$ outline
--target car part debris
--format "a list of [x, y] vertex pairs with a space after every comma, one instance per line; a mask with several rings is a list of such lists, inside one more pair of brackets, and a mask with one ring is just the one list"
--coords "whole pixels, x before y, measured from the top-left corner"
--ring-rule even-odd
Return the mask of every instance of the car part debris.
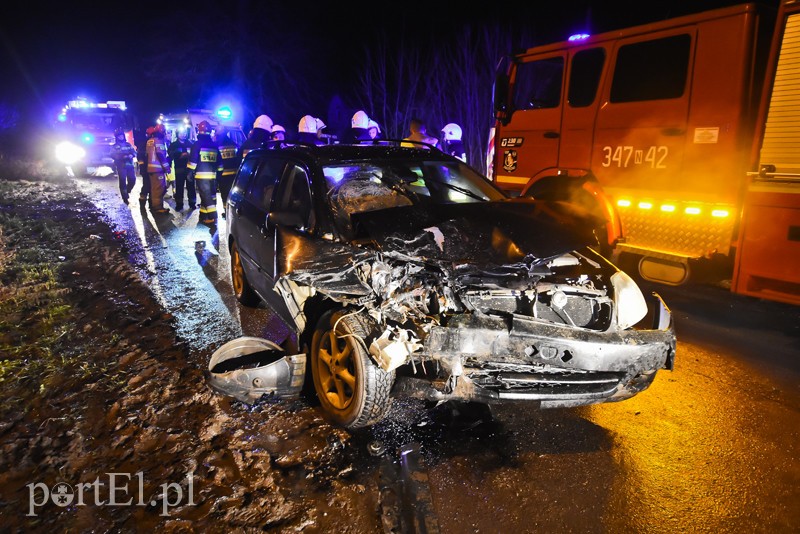
[[214, 352], [209, 363], [209, 383], [213, 389], [248, 404], [253, 404], [266, 394], [281, 399], [293, 399], [299, 396], [304, 382], [306, 361], [306, 354], [285, 356], [282, 348], [274, 342], [262, 338], [252, 337], [240, 337], [225, 344]]

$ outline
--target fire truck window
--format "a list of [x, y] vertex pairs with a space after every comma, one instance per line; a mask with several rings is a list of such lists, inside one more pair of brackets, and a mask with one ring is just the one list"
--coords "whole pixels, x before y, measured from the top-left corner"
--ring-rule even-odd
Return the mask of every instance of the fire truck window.
[[612, 84], [610, 99], [612, 103], [631, 102], [663, 99], [678, 98], [682, 96], [686, 85], [691, 44], [691, 38], [687, 33], [665, 38], [621, 46], [618, 53]]
[[521, 110], [548, 108], [554, 108], [560, 106], [560, 99], [564, 67], [564, 57], [555, 57], [531, 62], [521, 63], [517, 69], [514, 93], [514, 109]]
[[605, 58], [605, 51], [602, 47], [578, 51], [572, 58], [568, 92], [568, 102], [571, 107], [585, 107], [591, 105], [595, 99]]

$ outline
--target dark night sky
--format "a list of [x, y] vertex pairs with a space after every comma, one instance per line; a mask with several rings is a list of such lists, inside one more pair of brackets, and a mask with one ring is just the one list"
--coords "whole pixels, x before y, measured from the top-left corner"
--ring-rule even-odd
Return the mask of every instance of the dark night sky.
[[[58, 109], [71, 97], [80, 93], [100, 100], [121, 99], [128, 101], [131, 108], [151, 112], [157, 109], [195, 106], [203, 103], [180, 101], [189, 97], [155, 83], [145, 76], [147, 53], [155, 46], [178, 46], [181, 40], [201, 38], [215, 32], [214, 17], [210, 17], [208, 29], [187, 28], [183, 23], [187, 10], [196, 9], [197, 3], [142, 0], [134, 2], [62, 2], [58, 4], [23, 0], [12, 7], [5, 6], [0, 26], [0, 40], [3, 50], [0, 65], [0, 101], [18, 108], [25, 119], [30, 120]], [[324, 50], [342, 61], [342, 65], [352, 65], [359, 59], [361, 49], [379, 32], [410, 37], [415, 31], [445, 37], [466, 23], [488, 24], [496, 21], [512, 21], [529, 25], [536, 40], [528, 46], [564, 39], [577, 31], [601, 32], [739, 2], [727, 0], [612, 2], [592, 2], [588, 0], [482, 2], [480, 6], [451, 3], [374, 2], [309, 2], [293, 4], [285, 1], [265, 3], [276, 6], [276, 17], [263, 23], [264, 41], [272, 43], [271, 36], [296, 29], [305, 34], [303, 42], [308, 44], [308, 62], [320, 57], [319, 51]], [[214, 3], [221, 9], [230, 8], [236, 1]]]

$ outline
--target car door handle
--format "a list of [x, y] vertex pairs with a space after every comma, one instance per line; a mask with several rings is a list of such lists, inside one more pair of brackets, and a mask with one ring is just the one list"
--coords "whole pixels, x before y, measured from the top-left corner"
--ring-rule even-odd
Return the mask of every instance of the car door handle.
[[240, 215], [241, 215], [241, 208], [237, 206], [234, 208], [234, 212], [237, 216]]
[[560, 133], [552, 131], [546, 131], [548, 132], [544, 132], [543, 137], [551, 139], [555, 139], [560, 137]]

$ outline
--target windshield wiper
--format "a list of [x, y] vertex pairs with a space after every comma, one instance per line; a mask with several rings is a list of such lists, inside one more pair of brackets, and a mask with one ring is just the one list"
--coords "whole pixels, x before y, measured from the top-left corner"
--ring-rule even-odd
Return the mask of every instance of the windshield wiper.
[[[487, 199], [467, 189], [444, 181], [437, 179], [430, 179], [430, 181], [447, 187], [452, 190], [460, 193], [480, 201], [487, 201]], [[425, 180], [429, 180], [429, 178], [425, 178]]]

